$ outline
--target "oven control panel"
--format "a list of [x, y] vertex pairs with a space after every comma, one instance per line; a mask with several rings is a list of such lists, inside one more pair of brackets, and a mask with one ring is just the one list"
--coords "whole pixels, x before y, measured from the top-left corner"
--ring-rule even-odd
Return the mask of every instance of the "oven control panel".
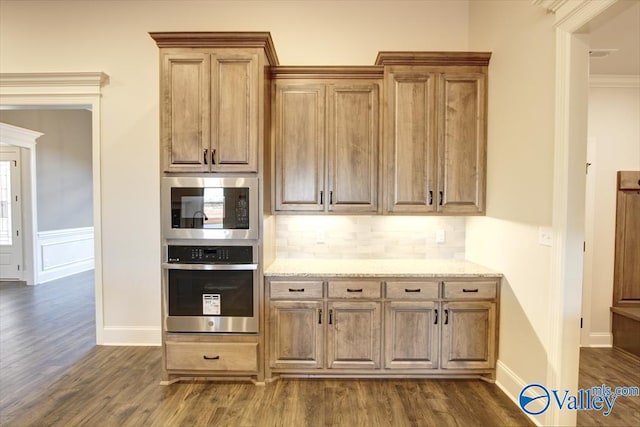
[[168, 263], [175, 263], [213, 264], [228, 264], [253, 263], [253, 246], [206, 246], [184, 245], [168, 245]]

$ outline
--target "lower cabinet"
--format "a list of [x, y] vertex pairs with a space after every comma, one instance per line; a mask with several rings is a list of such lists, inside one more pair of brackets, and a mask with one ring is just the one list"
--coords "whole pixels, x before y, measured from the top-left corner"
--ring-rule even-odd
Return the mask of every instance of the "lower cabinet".
[[247, 377], [252, 378], [261, 383], [264, 379], [259, 366], [260, 359], [258, 336], [213, 336], [209, 334], [181, 334], [165, 333], [164, 340], [164, 362], [163, 383], [170, 383], [185, 377]]
[[341, 280], [316, 278], [292, 281], [285, 278], [269, 277], [267, 281], [267, 310], [268, 314], [267, 339], [268, 352], [267, 375], [334, 376], [348, 375], [359, 376], [437, 376], [476, 375], [494, 378], [497, 355], [497, 323], [499, 296], [498, 279], [476, 280], [465, 279], [412, 281], [393, 278], [386, 280]]
[[343, 302], [331, 301], [327, 303], [329, 316], [327, 331], [327, 367], [331, 369], [376, 369], [380, 367], [381, 334], [381, 311], [379, 302], [362, 301], [354, 302]]

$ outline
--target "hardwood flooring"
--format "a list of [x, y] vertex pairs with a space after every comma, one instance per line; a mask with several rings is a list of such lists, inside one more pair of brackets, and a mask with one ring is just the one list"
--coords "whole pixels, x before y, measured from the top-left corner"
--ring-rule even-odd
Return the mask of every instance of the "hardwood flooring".
[[[488, 426], [533, 425], [517, 406], [494, 385], [475, 380], [372, 380], [284, 379], [262, 387], [247, 383], [230, 383], [199, 381], [177, 383], [169, 386], [159, 386], [161, 355], [160, 347], [129, 347], [95, 346], [93, 283], [91, 274], [82, 274], [68, 279], [32, 287], [2, 284], [0, 288], [0, 426], [297, 426]], [[617, 385], [609, 369], [614, 365], [623, 385], [638, 385], [638, 378], [631, 376], [612, 349], [588, 349], [581, 354], [586, 364], [581, 372], [581, 387], [590, 387], [604, 383]], [[578, 414], [578, 425], [637, 425], [640, 398], [618, 398], [611, 416], [582, 412]], [[637, 369], [637, 359], [623, 359]]]
[[[579, 389], [585, 389], [605, 385], [612, 388], [617, 387], [640, 387], [640, 358], [626, 352], [613, 348], [582, 348], [580, 352]], [[620, 396], [615, 399], [613, 409], [610, 415], [604, 416], [601, 411], [578, 411], [576, 423], [580, 426], [640, 426], [640, 396], [633, 397], [629, 396]]]

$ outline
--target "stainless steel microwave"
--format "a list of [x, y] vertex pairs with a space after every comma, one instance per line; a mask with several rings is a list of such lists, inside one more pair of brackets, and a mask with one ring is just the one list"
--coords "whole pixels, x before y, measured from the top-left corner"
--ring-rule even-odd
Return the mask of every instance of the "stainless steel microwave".
[[168, 239], [258, 239], [258, 178], [252, 177], [162, 177], [161, 200], [162, 211], [161, 215], [163, 238]]

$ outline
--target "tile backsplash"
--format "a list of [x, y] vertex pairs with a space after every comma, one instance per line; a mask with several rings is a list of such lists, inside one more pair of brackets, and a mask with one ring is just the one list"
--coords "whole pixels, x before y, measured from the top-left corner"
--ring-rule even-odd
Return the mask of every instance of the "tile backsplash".
[[[425, 259], [465, 259], [465, 217], [407, 216], [310, 216], [306, 215], [286, 216], [276, 216], [276, 256], [280, 258], [348, 258], [371, 259], [400, 258]], [[436, 243], [436, 235], [444, 233], [444, 242]]]

